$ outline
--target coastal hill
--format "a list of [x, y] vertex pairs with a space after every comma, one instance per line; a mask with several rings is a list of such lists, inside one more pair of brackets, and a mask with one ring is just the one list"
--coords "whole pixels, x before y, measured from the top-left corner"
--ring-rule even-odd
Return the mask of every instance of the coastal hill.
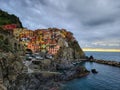
[[[23, 28], [22, 24], [19, 19], [19, 18], [14, 15], [11, 15], [4, 11], [0, 10], [0, 73], [0, 90], [22, 90], [26, 88], [26, 87], [33, 88], [38, 88], [38, 87], [43, 90], [45, 89], [42, 88], [49, 88], [45, 90], [51, 90], [50, 89], [50, 88], [58, 86], [57, 82], [54, 82], [55, 80], [60, 78], [63, 80], [67, 80], [79, 77], [86, 75], [89, 72], [83, 67], [76, 67], [75, 69], [73, 64], [72, 66], [72, 62], [78, 61], [80, 59], [85, 57], [85, 55], [72, 33], [64, 29], [53, 28], [43, 29], [31, 30], [24, 28]], [[39, 64], [38, 62], [37, 65], [33, 65], [34, 63], [31, 65], [39, 67], [39, 71], [43, 70], [43, 72], [47, 72], [47, 74], [38, 72], [36, 73], [28, 73], [29, 69], [25, 63], [24, 65], [26, 55], [28, 48], [33, 53], [41, 53], [41, 52], [52, 56], [53, 58], [51, 59], [47, 59], [39, 60]], [[70, 70], [72, 71], [66, 72], [58, 77], [53, 77], [56, 72], [58, 73], [57, 69], [62, 69], [67, 68], [74, 68]], [[30, 82], [30, 83], [27, 82], [31, 81]], [[59, 89], [54, 89], [57, 90]]]
[[21, 22], [18, 17], [13, 14], [8, 14], [7, 12], [0, 10], [0, 26], [4, 25], [15, 24], [18, 26], [16, 27], [23, 27]]
[[[48, 53], [54, 56], [55, 56], [56, 59], [60, 58], [69, 59], [79, 59], [84, 57], [85, 56], [84, 53], [80, 47], [77, 41], [73, 35], [72, 32], [70, 32], [65, 29], [52, 28], [44, 29], [31, 30], [24, 28], [23, 27], [21, 22], [18, 17], [12, 14], [8, 14], [8, 13], [1, 10], [0, 11], [0, 24], [1, 30], [5, 30], [1, 32], [9, 32], [14, 38], [16, 42], [12, 47], [16, 46], [16, 50], [21, 47], [23, 48], [24, 52], [28, 49], [32, 50], [33, 54], [35, 52], [41, 52]], [[9, 37], [9, 35], [7, 39], [10, 39]], [[61, 52], [62, 50], [63, 52], [63, 53]], [[13, 40], [9, 40], [11, 41]]]
[[0, 90], [8, 90], [5, 88], [10, 86], [10, 81], [14, 81], [17, 77], [17, 76], [22, 70], [24, 66], [23, 62], [22, 64], [22, 59], [20, 57], [20, 53], [18, 52], [23, 51], [21, 47], [21, 50], [20, 47], [17, 51], [15, 44], [18, 43], [11, 34], [10, 32], [6, 31], [1, 28], [0, 29]]
[[[39, 29], [32, 31], [33, 30], [29, 30], [25, 28], [17, 28], [13, 29], [13, 35], [18, 42], [20, 42], [20, 43], [24, 48], [24, 50], [28, 49], [32, 50], [33, 53], [38, 52], [48, 53], [49, 54], [53, 56], [58, 59], [59, 58], [65, 58], [66, 56], [66, 59], [79, 59], [83, 57], [84, 57], [84, 53], [80, 47], [77, 41], [71, 32], [68, 31], [64, 29], [53, 28], [43, 29]], [[60, 53], [62, 50], [63, 52], [60, 55]], [[61, 55], [63, 56], [60, 56]]]

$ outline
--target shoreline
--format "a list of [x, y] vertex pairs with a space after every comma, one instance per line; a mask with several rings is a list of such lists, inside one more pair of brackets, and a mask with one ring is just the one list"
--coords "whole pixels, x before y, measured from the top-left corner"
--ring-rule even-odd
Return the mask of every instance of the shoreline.
[[[97, 63], [111, 66], [118, 67], [120, 68], [120, 62], [114, 61], [101, 60], [93, 59], [79, 59], [79, 61], [73, 63], [76, 64], [81, 64], [79, 63], [86, 62], [93, 62]], [[61, 81], [65, 83], [66, 82], [72, 81], [70, 80], [82, 78], [90, 74], [92, 71], [88, 71], [88, 72], [83, 73], [85, 72], [80, 73], [82, 74], [77, 74], [73, 77], [71, 77], [67, 80], [66, 80]], [[77, 65], [79, 66], [81, 65]], [[86, 67], [85, 66], [85, 68], [86, 68]]]

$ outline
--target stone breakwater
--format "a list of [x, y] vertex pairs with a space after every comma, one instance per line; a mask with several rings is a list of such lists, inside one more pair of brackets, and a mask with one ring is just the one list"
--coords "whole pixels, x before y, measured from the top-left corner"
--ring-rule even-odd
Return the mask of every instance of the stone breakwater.
[[101, 60], [91, 59], [93, 60], [88, 60], [86, 61], [94, 62], [102, 64], [104, 64], [112, 66], [120, 67], [120, 62], [115, 61], [111, 61]]

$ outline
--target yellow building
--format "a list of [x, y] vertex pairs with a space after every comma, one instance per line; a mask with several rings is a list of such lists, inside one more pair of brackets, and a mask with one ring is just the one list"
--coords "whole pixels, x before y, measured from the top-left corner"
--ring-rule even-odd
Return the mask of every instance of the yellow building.
[[23, 30], [23, 28], [16, 28], [14, 29], [13, 30], [13, 34], [15, 38], [15, 39], [19, 41], [19, 38], [21, 37], [19, 37]]

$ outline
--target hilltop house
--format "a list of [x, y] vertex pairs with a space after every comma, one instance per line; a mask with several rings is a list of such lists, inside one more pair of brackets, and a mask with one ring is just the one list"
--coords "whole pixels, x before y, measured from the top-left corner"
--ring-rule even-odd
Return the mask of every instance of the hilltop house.
[[17, 26], [16, 24], [6, 24], [8, 25], [4, 25], [3, 28], [3, 29], [8, 30], [12, 30], [18, 27]]

